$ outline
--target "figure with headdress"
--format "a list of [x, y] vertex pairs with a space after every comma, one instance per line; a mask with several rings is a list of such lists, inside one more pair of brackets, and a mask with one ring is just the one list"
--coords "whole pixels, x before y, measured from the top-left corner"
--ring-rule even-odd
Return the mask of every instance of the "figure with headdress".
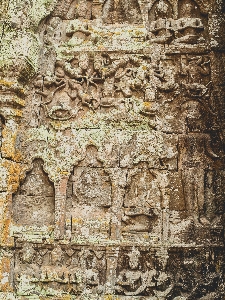
[[164, 0], [159, 0], [159, 1], [153, 9], [154, 9], [155, 21], [152, 21], [150, 25], [150, 33], [152, 33], [155, 37], [151, 38], [150, 36], [152, 42], [161, 43], [168, 43], [172, 41], [173, 35], [173, 26], [172, 13], [172, 9], [170, 3]]

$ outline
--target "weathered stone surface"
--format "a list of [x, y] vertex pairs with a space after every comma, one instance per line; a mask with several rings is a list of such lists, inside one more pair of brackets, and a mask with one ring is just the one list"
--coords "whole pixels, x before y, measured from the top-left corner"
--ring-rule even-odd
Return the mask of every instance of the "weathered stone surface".
[[26, 0], [5, 0], [0, 3], [0, 245], [0, 299], [53, 299], [100, 299], [225, 300], [224, 275], [225, 258], [224, 247], [224, 133], [224, 97], [225, 9], [223, 1], [179, 0]]

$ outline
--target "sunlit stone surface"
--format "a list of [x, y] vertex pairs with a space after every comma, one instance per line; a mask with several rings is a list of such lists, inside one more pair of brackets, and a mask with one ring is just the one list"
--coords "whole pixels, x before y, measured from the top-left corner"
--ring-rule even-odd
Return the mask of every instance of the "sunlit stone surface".
[[224, 275], [224, 181], [225, 177], [224, 162], [224, 100], [225, 6], [222, 0], [63, 0], [2, 0], [0, 6], [0, 198], [0, 300], [63, 300], [82, 299], [129, 300], [133, 299], [168, 300], [225, 300]]

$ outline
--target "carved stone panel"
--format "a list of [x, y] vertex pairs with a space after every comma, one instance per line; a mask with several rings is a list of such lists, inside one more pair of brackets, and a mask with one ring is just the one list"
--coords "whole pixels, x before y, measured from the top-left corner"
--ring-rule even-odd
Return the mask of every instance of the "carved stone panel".
[[224, 112], [224, 5], [222, 0], [86, 0], [10, 1], [0, 1], [0, 263], [0, 299], [21, 300], [86, 300], [132, 300], [204, 300], [208, 299], [223, 300], [225, 296], [224, 259], [224, 162]]
[[54, 225], [54, 187], [48, 178], [47, 174], [43, 171], [43, 162], [40, 160], [34, 160], [32, 169], [26, 176], [25, 180], [19, 188], [19, 189], [13, 197], [13, 219], [15, 224], [20, 225], [34, 225], [38, 226], [49, 225]]
[[93, 147], [88, 147], [85, 158], [74, 168], [72, 174], [70, 175], [67, 187], [67, 201], [66, 205], [67, 223], [68, 232], [71, 232], [73, 238], [75, 238], [79, 236], [85, 238], [109, 238], [110, 230], [110, 215], [109, 210], [112, 204], [112, 192], [111, 181], [108, 173], [104, 169], [103, 165], [97, 158], [97, 149]]

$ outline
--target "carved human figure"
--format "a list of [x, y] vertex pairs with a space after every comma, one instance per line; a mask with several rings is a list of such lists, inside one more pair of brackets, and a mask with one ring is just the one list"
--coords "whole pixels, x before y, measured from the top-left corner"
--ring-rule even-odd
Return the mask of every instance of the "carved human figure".
[[111, 189], [109, 177], [102, 167], [92, 168], [86, 167], [88, 168], [75, 168], [73, 177], [72, 177], [74, 181], [71, 181], [70, 184], [72, 184], [72, 191], [71, 195], [73, 200], [81, 204], [84, 204], [100, 206], [110, 206], [111, 200]]
[[45, 75], [43, 89], [39, 82], [38, 78], [36, 85], [39, 89], [37, 93], [42, 95], [46, 99], [40, 104], [44, 107], [46, 116], [50, 117], [51, 119], [66, 120], [76, 116], [83, 108], [85, 106], [91, 109], [97, 109], [100, 101], [98, 85], [93, 80], [93, 75], [90, 69], [90, 61], [88, 53], [81, 53], [68, 62], [62, 61], [57, 61], [55, 65], [55, 76], [46, 76]]
[[128, 75], [125, 69], [129, 61], [129, 58], [113, 59], [107, 54], [103, 53], [102, 56], [102, 64], [103, 66], [101, 70], [101, 74], [103, 81], [104, 79], [102, 90], [101, 106], [106, 107], [116, 106], [118, 104], [115, 98], [115, 92], [120, 90], [123, 94], [125, 98], [131, 95], [131, 92], [129, 88], [127, 88], [127, 84], [126, 80], [128, 80]]
[[121, 67], [115, 75], [117, 91], [121, 91], [124, 97], [128, 98], [132, 96], [134, 91], [138, 92], [143, 91], [145, 101], [155, 101], [156, 99], [157, 85], [157, 81], [159, 81], [155, 75], [156, 75], [153, 70], [152, 65], [150, 61], [150, 57], [144, 58], [133, 57], [128, 60], [124, 60], [124, 65], [121, 65]]
[[188, 132], [185, 134], [179, 136], [179, 152], [180, 156], [179, 161], [179, 167], [180, 167], [185, 200], [186, 204], [186, 208], [189, 216], [197, 223], [208, 224], [209, 222], [206, 217], [204, 211], [205, 199], [204, 179], [206, 170], [209, 169], [212, 163], [211, 159], [217, 159], [219, 156], [212, 150], [211, 146], [211, 142], [210, 135], [206, 133], [202, 133], [202, 126], [201, 122], [200, 117], [187, 116], [186, 120], [187, 124]]
[[[36, 252], [31, 243], [24, 243], [22, 250], [17, 253], [15, 263], [14, 275], [14, 279], [16, 284], [17, 290], [23, 290], [23, 294], [27, 288], [29, 293], [29, 284], [31, 284], [35, 282], [38, 282], [40, 278], [40, 270], [39, 266], [35, 263]], [[27, 287], [26, 286], [26, 282], [27, 284], [28, 282]]]
[[201, 18], [199, 18], [198, 8], [196, 3], [192, 0], [185, 0], [181, 2], [179, 16], [180, 17], [177, 21], [176, 26], [176, 30], [180, 35], [180, 37], [176, 38], [175, 43], [181, 43], [194, 44], [198, 42], [199, 38], [199, 33], [204, 30], [204, 27]]
[[157, 181], [157, 175], [153, 172], [149, 170], [147, 165], [143, 163], [142, 168], [138, 168], [133, 170], [128, 173], [127, 184], [128, 185], [123, 204], [124, 208], [122, 219], [122, 232], [134, 233], [138, 233], [142, 232], [149, 233], [156, 222], [158, 218], [159, 210], [161, 199], [161, 193], [160, 188]]
[[69, 76], [74, 79], [86, 78], [87, 76], [87, 72], [89, 65], [89, 55], [86, 53], [81, 53], [70, 62], [65, 62], [65, 72], [68, 73]]
[[98, 289], [98, 287], [100, 283], [99, 272], [97, 266], [97, 259], [95, 256], [91, 258], [91, 262], [89, 259], [89, 263], [85, 271], [86, 285], [86, 291], [90, 293], [93, 293], [100, 292]]
[[[71, 80], [69, 80], [69, 86], [71, 90], [70, 97], [74, 99], [78, 98], [81, 102], [81, 104], [85, 106], [97, 108], [99, 104], [98, 87], [93, 80], [93, 77], [90, 71], [89, 66], [90, 62], [89, 57], [87, 53], [82, 53], [75, 58], [70, 62], [65, 62], [65, 72], [70, 76]], [[93, 92], [93, 88], [97, 92], [95, 93]]]
[[173, 36], [173, 28], [172, 11], [171, 4], [168, 2], [164, 0], [159, 0], [155, 7], [154, 5], [153, 7], [155, 16], [155, 21], [150, 22], [150, 26], [149, 31], [154, 34], [155, 38], [151, 38], [151, 35], [150, 37], [152, 42], [161, 43], [168, 43], [172, 40]]
[[35, 86], [40, 89], [35, 92], [41, 95], [44, 97], [41, 105], [43, 108], [46, 116], [52, 119], [63, 120], [67, 120], [74, 116], [78, 111], [72, 109], [71, 104], [71, 99], [70, 94], [66, 89], [70, 90], [70, 87], [68, 85], [68, 80], [66, 80], [66, 76], [64, 68], [65, 68], [65, 63], [62, 61], [57, 61], [55, 65], [55, 75], [53, 76], [48, 75], [44, 77], [43, 86], [39, 85], [39, 77], [35, 85]]
[[51, 251], [50, 255], [50, 259], [47, 265], [43, 265], [41, 269], [41, 281], [46, 282], [69, 283], [69, 271], [63, 266], [64, 264], [64, 254], [60, 246], [58, 245]]
[[74, 6], [76, 7], [75, 14], [75, 18], [82, 19], [86, 19], [90, 20], [91, 19], [92, 5], [92, 1], [83, 0], [79, 0]]
[[139, 261], [140, 257], [140, 251], [134, 247], [133, 247], [131, 252], [128, 254], [129, 260], [129, 269], [125, 269], [121, 271], [118, 277], [115, 288], [117, 292], [122, 293], [128, 296], [133, 296], [138, 295], [145, 291], [146, 288], [148, 283], [148, 271], [145, 272], [141, 271], [139, 267], [140, 263]]
[[127, 98], [132, 97], [131, 83], [132, 81], [132, 69], [130, 68], [125, 68], [125, 69], [121, 71], [122, 72], [116, 74], [116, 79], [120, 81], [117, 84], [116, 82], [117, 90], [117, 91], [121, 91], [124, 97]]
[[91, 251], [87, 249], [81, 249], [83, 250], [79, 253], [80, 261], [80, 269], [81, 271], [80, 276], [81, 276], [79, 280], [80, 282], [80, 287], [82, 283], [83, 285], [83, 291], [85, 290], [86, 295], [87, 294], [101, 294], [103, 291], [103, 286], [101, 280], [104, 276], [105, 268], [105, 263], [104, 251]]
[[84, 273], [85, 271], [81, 262], [80, 261], [80, 257], [83, 257], [85, 260], [86, 256], [85, 253], [82, 251], [75, 251], [75, 253], [69, 248], [68, 247], [68, 252], [66, 253], [71, 252], [67, 255], [71, 256], [67, 263], [69, 282], [71, 287], [71, 291], [76, 294], [81, 294], [85, 287], [85, 275]]
[[[184, 60], [184, 58], [181, 59], [181, 75], [186, 76], [186, 83], [184, 83], [184, 85], [188, 95], [191, 97], [196, 98], [202, 97], [207, 94], [208, 90], [209, 90], [208, 85], [210, 84], [210, 80], [206, 85], [204, 83], [206, 77], [210, 75], [210, 60], [202, 56], [197, 56], [191, 57], [187, 56]], [[186, 61], [187, 63], [184, 62]]]
[[154, 294], [158, 297], [156, 298], [164, 300], [169, 299], [166, 297], [168, 297], [173, 289], [174, 285], [170, 277], [167, 273], [163, 271], [159, 271], [159, 273], [158, 271], [155, 277], [154, 275], [154, 278], [156, 282], [156, 289], [154, 289]]
[[103, 19], [104, 23], [108, 24], [115, 23], [121, 23], [138, 24], [142, 22], [142, 17], [140, 8], [139, 4], [137, 0], [128, 0], [130, 1], [122, 0], [106, 0], [104, 1], [103, 10]]
[[[67, 71], [71, 78], [74, 78], [75, 81], [70, 81], [69, 83], [71, 87], [71, 89], [76, 90], [77, 90], [77, 95], [80, 100], [81, 100], [81, 104], [88, 107], [96, 109], [99, 105], [100, 100], [99, 95], [99, 87], [95, 82], [94, 77], [100, 70], [95, 71], [94, 75], [90, 68], [90, 59], [88, 54], [87, 53], [83, 53], [78, 56], [77, 61], [78, 59], [78, 66], [72, 66], [66, 65]], [[97, 68], [96, 63], [95, 64], [95, 68]], [[73, 86], [74, 83], [74, 88]]]
[[177, 89], [179, 85], [177, 84], [175, 79], [176, 71], [175, 67], [173, 62], [172, 62], [167, 58], [165, 57], [159, 61], [155, 67], [154, 72], [154, 76], [158, 78], [159, 80], [158, 84], [157, 85], [158, 90], [162, 92], [169, 92], [173, 91]]

